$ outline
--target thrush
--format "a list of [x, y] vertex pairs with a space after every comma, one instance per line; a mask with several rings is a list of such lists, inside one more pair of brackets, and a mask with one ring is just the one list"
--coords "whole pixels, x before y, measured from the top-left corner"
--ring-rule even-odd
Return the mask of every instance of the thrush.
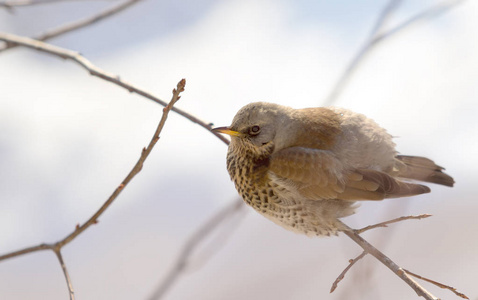
[[329, 107], [296, 109], [271, 103], [259, 102], [249, 104], [238, 111], [230, 126], [215, 128], [214, 131], [230, 135], [231, 139], [227, 155], [227, 170], [237, 190], [245, 202], [261, 214], [286, 229], [312, 236], [321, 236], [335, 234], [348, 228], [339, 219], [355, 213], [356, 201], [377, 200], [412, 196], [430, 192], [427, 186], [412, 182], [417, 181], [429, 182], [452, 187], [455, 181], [431, 160], [423, 157], [398, 155], [391, 135], [372, 120], [361, 114], [344, 109]]

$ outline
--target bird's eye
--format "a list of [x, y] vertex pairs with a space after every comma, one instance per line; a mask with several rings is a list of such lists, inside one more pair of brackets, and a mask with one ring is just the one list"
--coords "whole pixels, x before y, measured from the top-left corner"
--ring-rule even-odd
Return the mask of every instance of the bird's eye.
[[249, 134], [254, 135], [255, 135], [259, 134], [261, 129], [260, 128], [259, 126], [255, 125], [251, 127], [249, 131]]

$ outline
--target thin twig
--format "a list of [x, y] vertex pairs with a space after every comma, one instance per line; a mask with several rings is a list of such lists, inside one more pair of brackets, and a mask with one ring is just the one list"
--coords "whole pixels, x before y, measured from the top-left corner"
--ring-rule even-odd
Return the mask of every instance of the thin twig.
[[[81, 28], [88, 26], [122, 11], [141, 0], [129, 0], [115, 5], [101, 12], [86, 18], [77, 21], [62, 25], [56, 28], [50, 30], [34, 38], [36, 40], [45, 41], [50, 39]], [[19, 46], [16, 44], [6, 42], [3, 46], [0, 47], [0, 52], [9, 49]]]
[[465, 299], [469, 299], [466, 295], [457, 291], [456, 288], [454, 288], [452, 287], [438, 282], [419, 275], [412, 272], [406, 269], [403, 269], [406, 273], [417, 278], [433, 284], [443, 289], [447, 289], [451, 291], [456, 295], [460, 297]]
[[348, 230], [343, 230], [342, 232], [363, 248], [364, 251], [370, 254], [386, 266], [412, 288], [417, 294], [419, 296], [423, 297], [428, 300], [438, 300], [438, 298], [433, 295], [424, 288], [409, 276], [405, 271], [389, 258], [369, 243], [358, 234], [354, 230], [349, 228], [344, 224]]
[[[5, 1], [0, 1], [0, 7], [5, 7], [3, 8], [11, 9], [15, 7], [19, 7], [37, 5], [47, 4], [59, 2], [82, 2], [86, 0], [40, 0], [42, 1], [34, 0], [3, 0]], [[95, 2], [99, 2], [100, 0], [90, 0], [88, 1]], [[108, 0], [101, 0], [103, 1], [110, 1]]]
[[70, 297], [70, 300], [74, 300], [75, 299], [73, 286], [66, 267], [61, 254], [61, 246], [57, 243], [53, 244], [41, 244], [37, 246], [33, 247], [26, 248], [21, 250], [9, 253], [0, 257], [0, 261], [4, 260], [18, 256], [34, 252], [45, 250], [51, 250], [55, 253], [64, 274], [66, 281]]
[[98, 219], [102, 214], [113, 202], [130, 181], [140, 172], [146, 159], [159, 139], [159, 135], [163, 128], [169, 113], [172, 109], [174, 104], [180, 99], [180, 93], [183, 91], [186, 83], [184, 78], [177, 84], [177, 88], [173, 90], [173, 95], [171, 101], [163, 109], [163, 114], [156, 130], [150, 142], [147, 147], [143, 149], [139, 159], [132, 169], [129, 173], [100, 208], [96, 211], [94, 215], [87, 220], [83, 225], [77, 226], [73, 232], [61, 240], [53, 244], [43, 244], [33, 247], [27, 248], [0, 256], [0, 261], [5, 259], [14, 257], [28, 253], [49, 249], [55, 251], [59, 251], [64, 246], [70, 242], [92, 225], [97, 223]]
[[59, 261], [62, 268], [62, 270], [64, 274], [68, 289], [70, 298], [70, 300], [75, 300], [74, 290], [72, 284], [67, 268], [63, 260], [63, 259], [60, 248], [58, 246], [57, 248], [53, 250], [57, 257]]
[[358, 67], [364, 60], [364, 59], [377, 45], [404, 30], [424, 19], [436, 17], [450, 10], [460, 4], [465, 0], [446, 1], [440, 4], [434, 6], [410, 18], [402, 23], [382, 34], [380, 32], [387, 20], [396, 9], [401, 0], [391, 0], [379, 16], [378, 19], [371, 32], [371, 36], [357, 53], [341, 75], [324, 102], [324, 106], [330, 106], [336, 101], [352, 76]]
[[[63, 58], [73, 60], [89, 71], [91, 75], [93, 75], [114, 83], [128, 90], [139, 94], [162, 105], [166, 105], [163, 101], [136, 87], [119, 79], [117, 76], [107, 73], [93, 65], [93, 64], [75, 52], [46, 44], [12, 35], [0, 34], [0, 40], [4, 40], [8, 43], [14, 43], [41, 51], [56, 55]], [[368, 253], [372, 254], [412, 287], [418, 285], [418, 291], [414, 288], [417, 293], [427, 299], [437, 299], [422, 288], [408, 276], [403, 269], [399, 267], [388, 258], [360, 237], [357, 233], [350, 231], [343, 232], [359, 244]], [[0, 260], [39, 250], [51, 249], [52, 245], [42, 244], [37, 246], [28, 248], [11, 253], [0, 257]], [[380, 42], [425, 16], [424, 14], [416, 20], [402, 24], [384, 34], [369, 47], [371, 48]], [[210, 131], [211, 125], [201, 121], [190, 115], [177, 109], [173, 108], [173, 110]], [[182, 256], [186, 258], [183, 262], [178, 264], [180, 266], [179, 271], [175, 276], [177, 276], [184, 268], [187, 258], [192, 250], [187, 250], [187, 243], [183, 249]], [[190, 240], [194, 248], [204, 237]], [[354, 71], [362, 59], [360, 56], [357, 63], [351, 68], [350, 73]], [[228, 140], [217, 134], [215, 135], [227, 144]], [[338, 85], [341, 90], [346, 83], [341, 84], [339, 79]], [[64, 239], [66, 240], [83, 227], [78, 227], [73, 234]], [[60, 248], [71, 240], [63, 244], [57, 243]], [[71, 238], [72, 239], [82, 232], [80, 232]], [[171, 285], [175, 278], [168, 284]], [[120, 190], [125, 186], [119, 186]], [[96, 220], [89, 225], [96, 223]], [[337, 98], [338, 93], [333, 98]], [[24, 39], [19, 41], [17, 38]], [[55, 47], [53, 49], [47, 46]], [[445, 8], [442, 12], [447, 11]], [[365, 52], [370, 51], [368, 48]], [[377, 28], [377, 32], [381, 28]], [[388, 261], [392, 263], [387, 264]]]
[[179, 276], [186, 268], [188, 264], [188, 260], [192, 253], [199, 244], [203, 240], [216, 228], [232, 215], [238, 211], [243, 205], [243, 201], [239, 199], [231, 203], [223, 209], [216, 213], [203, 224], [199, 228], [196, 232], [192, 234], [183, 246], [181, 251], [172, 268], [158, 286], [149, 298], [150, 300], [159, 299], [167, 292]]
[[452, 1], [445, 1], [417, 14], [417, 15], [413, 16], [404, 22], [382, 34], [377, 34], [375, 38], [374, 38], [372, 42], [373, 46], [378, 43], [402, 31], [423, 20], [437, 17], [447, 12], [461, 4], [465, 2], [465, 0], [456, 0]]
[[52, 245], [43, 243], [42, 244], [35, 246], [26, 248], [16, 251], [8, 253], [4, 255], [0, 256], [0, 261], [19, 256], [29, 253], [45, 250], [50, 250], [52, 249]]
[[363, 228], [355, 230], [356, 233], [359, 234], [372, 229], [380, 227], [388, 227], [387, 225], [398, 222], [411, 219], [418, 220], [425, 218], [431, 217], [433, 215], [427, 214], [420, 214], [422, 215], [410, 216], [404, 216], [387, 221], [367, 226]]
[[349, 260], [349, 264], [341, 273], [336, 279], [333, 284], [331, 288], [330, 293], [334, 292], [334, 291], [337, 287], [339, 282], [343, 279], [345, 275], [348, 271], [355, 263], [361, 259], [367, 254], [369, 254], [365, 251], [363, 251], [360, 255], [353, 259], [351, 259]]
[[365, 43], [361, 48], [356, 54], [352, 60], [347, 66], [333, 87], [331, 91], [325, 101], [324, 106], [329, 106], [333, 104], [337, 99], [346, 85], [347, 85], [350, 78], [359, 65], [363, 60], [366, 54], [370, 51], [373, 46], [373, 41], [376, 36], [383, 28], [389, 18], [392, 14], [399, 6], [402, 0], [392, 0], [388, 2], [388, 3], [379, 15], [376, 22], [373, 27], [368, 38]]
[[383, 10], [382, 10], [377, 19], [372, 29], [366, 42], [369, 43], [374, 39], [377, 34], [385, 27], [390, 17], [399, 7], [402, 4], [403, 0], [390, 0]]
[[[167, 105], [164, 101], [141, 89], [132, 84], [120, 79], [120, 77], [107, 72], [96, 66], [77, 52], [59, 47], [29, 38], [6, 33], [0, 33], [0, 40], [10, 43], [16, 44], [42, 52], [54, 55], [64, 59], [71, 60], [78, 64], [85, 69], [92, 75], [113, 83], [129, 91], [129, 92], [138, 94], [163, 106]], [[206, 123], [184, 111], [174, 107], [171, 110], [199, 125], [207, 130], [225, 143], [229, 145], [229, 140], [218, 133], [211, 131], [212, 127], [212, 123]]]

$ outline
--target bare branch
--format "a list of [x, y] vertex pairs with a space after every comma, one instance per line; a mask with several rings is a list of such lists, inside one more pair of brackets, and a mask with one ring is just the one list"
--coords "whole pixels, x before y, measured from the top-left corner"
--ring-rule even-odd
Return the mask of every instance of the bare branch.
[[51, 250], [55, 253], [58, 260], [62, 269], [66, 280], [69, 293], [70, 297], [70, 300], [75, 300], [73, 287], [66, 266], [64, 262], [60, 251], [62, 247], [57, 244], [41, 244], [37, 246], [27, 248], [4, 255], [0, 257], [0, 261], [4, 260], [18, 256], [34, 252], [45, 250]]
[[460, 297], [465, 299], [469, 299], [466, 295], [457, 291], [456, 288], [454, 288], [452, 287], [438, 282], [419, 275], [412, 272], [408, 270], [404, 269], [403, 270], [408, 274], [417, 278], [433, 284], [441, 288], [450, 290], [451, 291], [456, 295]]
[[153, 293], [149, 298], [150, 300], [159, 299], [167, 292], [179, 276], [187, 267], [189, 258], [200, 242], [206, 238], [213, 230], [219, 226], [232, 215], [238, 212], [240, 208], [244, 206], [242, 199], [237, 199], [211, 217], [194, 233], [191, 236], [185, 243], [181, 251], [172, 268]]
[[365, 251], [363, 251], [360, 255], [353, 259], [351, 259], [349, 260], [349, 264], [342, 272], [337, 278], [334, 282], [331, 288], [330, 293], [334, 292], [337, 287], [339, 282], [343, 279], [345, 275], [348, 271], [355, 263], [361, 259], [367, 254], [369, 254]]
[[389, 258], [365, 240], [358, 234], [354, 230], [349, 228], [344, 224], [348, 229], [341, 231], [345, 234], [360, 246], [366, 252], [372, 255], [399, 277], [413, 289], [417, 294], [419, 296], [423, 297], [428, 300], [438, 300], [438, 298], [433, 295], [420, 285], [414, 280], [400, 267]]
[[[24, 249], [0, 256], [0, 261], [9, 258], [33, 252], [44, 250], [53, 250], [57, 256], [64, 273], [70, 294], [70, 299], [75, 299], [72, 285], [60, 251], [62, 247], [71, 241], [96, 222], [101, 215], [116, 198], [124, 188], [141, 169], [145, 160], [158, 140], [170, 109], [174, 111], [211, 132], [228, 145], [229, 141], [219, 134], [211, 131], [211, 124], [206, 123], [183, 111], [173, 107], [174, 103], [179, 99], [179, 95], [184, 89], [185, 80], [181, 81], [173, 92], [173, 98], [169, 104], [147, 92], [129, 83], [122, 80], [117, 76], [100, 69], [78, 53], [70, 50], [58, 47], [36, 40], [5, 33], [0, 33], [0, 39], [6, 42], [8, 47], [19, 45], [74, 61], [93, 75], [115, 84], [164, 106], [163, 115], [154, 135], [148, 147], [144, 148], [139, 160], [131, 171], [98, 211], [86, 222], [82, 225], [77, 227], [71, 234], [54, 244], [42, 244]], [[366, 56], [376, 45], [399, 32], [424, 19], [434, 17], [449, 10], [458, 4], [463, 2], [463, 0], [454, 1], [448, 4], [438, 5], [409, 19], [405, 22], [382, 34], [380, 33], [390, 16], [400, 4], [401, 0], [392, 0], [383, 11], [371, 32], [370, 38], [362, 49], [358, 52], [341, 77], [327, 99], [328, 106], [336, 100], [354, 72]], [[420, 219], [419, 217], [409, 216], [400, 218], [366, 227], [356, 231], [351, 229], [342, 231], [363, 248], [364, 252], [356, 258], [350, 261], [349, 265], [339, 276], [332, 287], [331, 293], [343, 278], [348, 270], [359, 260], [367, 254], [373, 255], [416, 291], [418, 295], [428, 299], [438, 299], [413, 280], [408, 274], [440, 286], [440, 284], [405, 270], [400, 267], [361, 237], [359, 233], [376, 227], [385, 227], [389, 224], [406, 219]], [[200, 229], [190, 237], [183, 247], [179, 256], [172, 269], [153, 294], [151, 299], [156, 299], [162, 296], [172, 285], [187, 266], [191, 255], [196, 247], [217, 227], [230, 215], [236, 212], [242, 205], [242, 201], [236, 201], [204, 223]], [[50, 31], [39, 37], [39, 39], [45, 40], [59, 35], [91, 24], [107, 16], [100, 17], [101, 14], [60, 27]], [[129, 0], [107, 11], [117, 10], [109, 15], [141, 0]], [[464, 295], [457, 292], [454, 288], [442, 285], [464, 298], [469, 299]], [[4, 3], [21, 2], [12, 0], [0, 2], [0, 6], [9, 7]], [[47, 0], [42, 2], [54, 2], [60, 0]], [[24, 0], [25, 3], [40, 2]]]
[[367, 42], [369, 42], [374, 39], [375, 36], [384, 28], [388, 21], [390, 17], [395, 11], [402, 4], [403, 0], [390, 0], [388, 3], [379, 15], [377, 20], [372, 29], [370, 32]]
[[151, 140], [147, 147], [143, 149], [139, 159], [130, 172], [114, 191], [112, 194], [90, 219], [82, 225], [76, 227], [74, 231], [63, 239], [53, 244], [42, 244], [38, 246], [26, 248], [24, 249], [0, 256], [0, 261], [5, 259], [14, 257], [28, 253], [49, 249], [55, 251], [55, 253], [61, 249], [62, 247], [70, 242], [93, 224], [96, 224], [98, 219], [102, 214], [113, 202], [130, 181], [140, 172], [146, 159], [159, 139], [159, 135], [163, 128], [169, 113], [172, 109], [174, 104], [180, 99], [180, 93], [184, 91], [186, 81], [183, 79], [177, 84], [177, 88], [173, 90], [173, 95], [171, 101], [164, 107], [161, 119]]
[[[408, 275], [410, 275], [433, 284], [441, 288], [448, 289], [460, 297], [466, 299], [470, 299], [465, 294], [458, 292], [455, 288], [418, 275], [400, 267], [389, 258], [370, 244], [358, 234], [358, 231], [349, 228], [344, 224], [348, 230], [341, 231], [363, 248], [364, 252], [354, 260], [358, 260], [366, 254], [371, 254], [391, 270], [411, 287], [418, 295], [427, 299], [438, 299], [415, 281]], [[356, 261], [351, 260], [349, 266], [344, 270], [343, 274], [351, 268]], [[335, 289], [336, 285], [343, 277], [341, 273], [342, 278], [339, 276], [333, 286], [331, 292]]]
[[99, 217], [117, 197], [130, 181], [141, 171], [144, 162], [151, 152], [153, 148], [159, 139], [159, 135], [163, 128], [169, 113], [173, 106], [180, 98], [180, 93], [184, 91], [186, 82], [184, 78], [177, 84], [177, 88], [173, 90], [173, 97], [163, 110], [163, 114], [156, 130], [149, 144], [146, 148], [143, 148], [140, 158], [131, 171], [97, 212], [84, 224], [76, 228], [77, 229], [64, 239], [58, 243], [60, 247], [68, 243], [90, 226], [96, 223]]
[[[54, 55], [64, 59], [72, 60], [88, 71], [92, 75], [98, 77], [122, 87], [132, 93], [138, 94], [163, 106], [167, 105], [164, 101], [141, 89], [132, 84], [120, 79], [120, 77], [107, 72], [96, 66], [77, 52], [59, 47], [29, 38], [6, 33], [0, 33], [0, 40], [10, 43], [16, 44], [42, 52]], [[221, 134], [211, 131], [212, 127], [211, 123], [206, 123], [184, 111], [174, 107], [171, 110], [199, 125], [207, 130], [228, 145], [230, 141], [221, 135]]]
[[358, 67], [364, 60], [364, 59], [377, 45], [409, 27], [419, 21], [435, 17], [447, 12], [458, 5], [464, 2], [464, 0], [446, 1], [440, 4], [434, 6], [410, 18], [406, 21], [382, 34], [379, 34], [387, 20], [397, 8], [401, 1], [402, 0], [391, 0], [379, 16], [378, 20], [371, 31], [370, 37], [357, 53], [341, 75], [324, 102], [324, 106], [331, 106], [337, 99]]
[[45, 250], [50, 250], [52, 249], [52, 245], [46, 244], [45, 243], [32, 247], [25, 248], [20, 250], [5, 254], [5, 255], [0, 256], [0, 261], [30, 253]]
[[55, 253], [59, 261], [62, 268], [62, 270], [64, 274], [68, 289], [70, 298], [70, 300], [75, 300], [74, 290], [72, 284], [71, 280], [69, 276], [67, 268], [64, 262], [62, 257], [60, 248], [58, 247], [53, 250]]
[[437, 17], [447, 12], [461, 4], [465, 2], [465, 0], [455, 0], [451, 1], [444, 1], [441, 3], [424, 11], [417, 14], [417, 15], [413, 16], [406, 21], [382, 34], [377, 34], [372, 41], [373, 46], [378, 43], [408, 28], [417, 23], [426, 19], [429, 19]]
[[413, 219], [418, 220], [425, 218], [431, 217], [433, 215], [427, 214], [420, 214], [422, 215], [412, 216], [414, 215], [408, 216], [404, 216], [387, 221], [372, 225], [367, 226], [363, 228], [355, 230], [356, 233], [359, 234], [372, 229], [380, 227], [388, 227], [387, 225], [394, 223], [400, 222], [401, 221]]
[[[115, 5], [101, 12], [89, 17], [77, 21], [62, 25], [56, 28], [50, 30], [41, 35], [34, 38], [36, 40], [44, 41], [75, 30], [88, 26], [122, 11], [141, 0], [129, 0]], [[0, 52], [9, 49], [13, 48], [17, 46], [17, 44], [9, 43], [7, 42], [4, 46], [0, 47]]]
[[[34, 0], [3, 0], [5, 1], [0, 1], [0, 7], [5, 7], [3, 8], [11, 9], [15, 7], [19, 7], [37, 5], [47, 4], [59, 2], [74, 2], [72, 1], [81, 2], [86, 0], [40, 0], [42, 1]], [[107, 1], [111, 1], [109, 0], [88, 0], [92, 2]]]

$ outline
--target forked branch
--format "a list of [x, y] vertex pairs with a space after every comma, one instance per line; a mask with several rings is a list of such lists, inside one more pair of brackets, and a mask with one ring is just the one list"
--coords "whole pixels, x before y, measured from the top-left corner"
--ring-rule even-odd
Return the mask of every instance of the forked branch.
[[386, 266], [413, 289], [418, 295], [428, 300], [436, 300], [438, 299], [409, 276], [413, 276], [433, 284], [442, 288], [447, 289], [464, 299], [469, 299], [465, 294], [458, 292], [455, 288], [418, 275], [402, 268], [360, 236], [359, 233], [373, 228], [385, 227], [389, 224], [405, 220], [426, 218], [431, 215], [426, 215], [412, 216], [408, 216], [399, 218], [369, 226], [359, 230], [354, 230], [345, 225], [348, 229], [341, 231], [359, 245], [364, 251], [357, 257], [349, 261], [349, 264], [334, 282], [330, 292], [333, 292], [336, 288], [339, 282], [343, 279], [345, 275], [355, 263], [369, 253]]
[[402, 23], [385, 32], [382, 33], [387, 22], [390, 17], [400, 5], [403, 0], [391, 0], [379, 15], [379, 16], [371, 32], [369, 37], [365, 42], [361, 49], [357, 52], [351, 61], [347, 66], [331, 90], [325, 101], [324, 106], [330, 106], [336, 101], [349, 81], [352, 76], [369, 53], [377, 46], [386, 40], [412, 26], [420, 21], [430, 18], [436, 17], [452, 9], [466, 0], [443, 1], [411, 17]]
[[431, 217], [433, 215], [427, 214], [420, 214], [422, 215], [410, 216], [405, 216], [397, 218], [387, 221], [367, 226], [363, 228], [355, 230], [356, 233], [360, 234], [366, 231], [377, 228], [382, 227], [388, 227], [388, 225], [406, 220], [414, 219], [415, 220], [419, 220], [425, 218]]
[[414, 280], [399, 266], [384, 254], [374, 247], [353, 230], [349, 228], [349, 230], [344, 230], [343, 233], [349, 237], [361, 247], [362, 247], [365, 252], [373, 256], [392, 271], [394, 273], [412, 288], [417, 294], [419, 296], [423, 297], [428, 300], [436, 300], [440, 299], [433, 295], [420, 285]]
[[171, 100], [163, 109], [162, 116], [154, 134], [147, 147], [142, 150], [140, 157], [134, 166], [128, 174], [99, 209], [81, 226], [77, 226], [73, 232], [58, 242], [51, 244], [41, 244], [37, 246], [31, 247], [16, 251], [0, 256], [0, 261], [10, 258], [29, 253], [45, 250], [52, 250], [56, 255], [63, 270], [67, 284], [71, 300], [74, 300], [74, 296], [73, 287], [65, 264], [62, 257], [61, 252], [62, 247], [70, 242], [92, 225], [97, 223], [98, 219], [106, 210], [134, 177], [140, 172], [146, 159], [159, 139], [159, 135], [163, 129], [169, 113], [172, 109], [174, 104], [180, 99], [180, 93], [184, 91], [186, 82], [183, 78], [173, 90], [173, 95]]

